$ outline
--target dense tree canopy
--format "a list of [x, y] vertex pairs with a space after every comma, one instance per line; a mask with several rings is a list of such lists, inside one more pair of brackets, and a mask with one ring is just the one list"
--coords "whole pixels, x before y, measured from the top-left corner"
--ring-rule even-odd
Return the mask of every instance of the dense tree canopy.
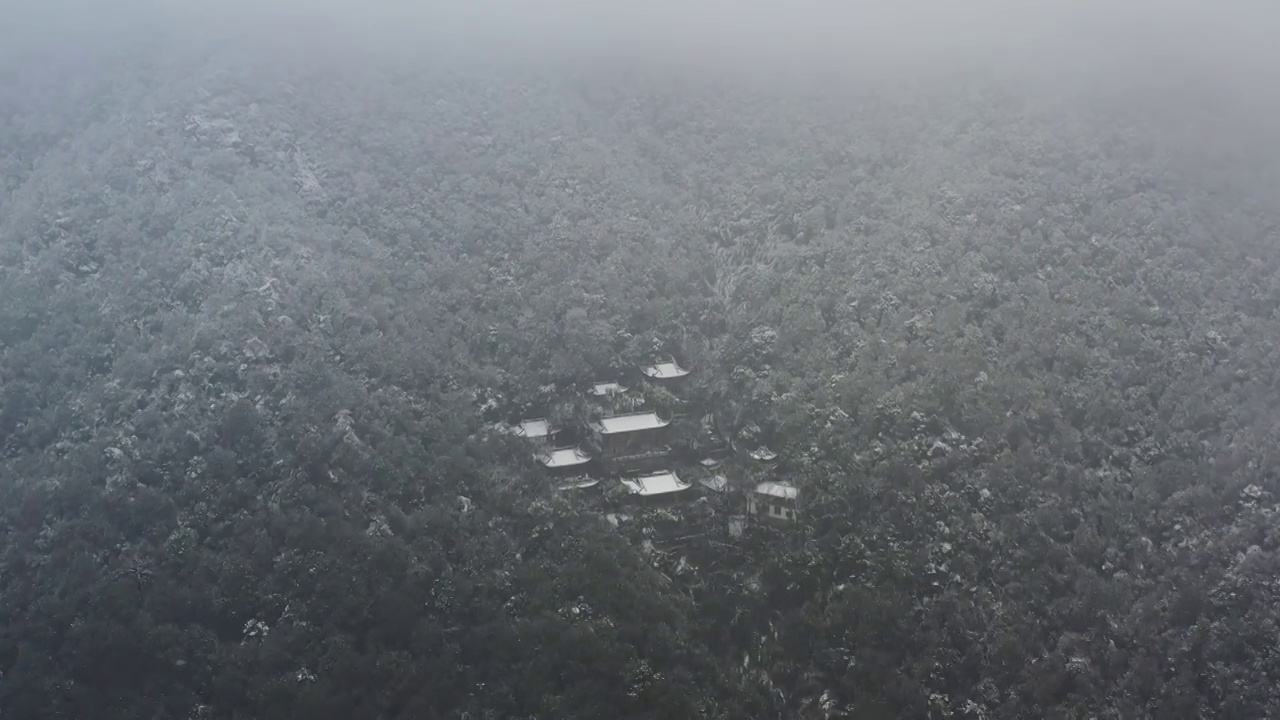
[[[318, 53], [303, 36], [245, 36], [233, 42], [160, 41], [58, 61], [32, 50], [0, 77], [0, 699], [6, 717], [190, 718], [1276, 717], [1280, 659], [1272, 647], [1280, 614], [1276, 393], [1280, 383], [1280, 222], [1274, 149], [1225, 102], [1184, 112], [1165, 98], [1064, 87], [1030, 89], [1006, 77], [960, 73], [923, 84], [761, 86], [663, 70], [374, 55], [337, 43]], [[637, 388], [644, 402], [676, 416], [683, 451], [701, 452], [706, 413], [739, 450], [767, 443], [781, 454], [777, 471], [730, 465], [745, 481], [781, 471], [805, 493], [801, 523], [728, 536], [732, 499], [612, 516], [614, 498], [554, 492], [519, 441], [490, 427], [535, 414], [582, 418], [581, 388], [670, 353], [695, 371], [678, 395]], [[673, 549], [653, 546], [664, 521], [699, 537]]]

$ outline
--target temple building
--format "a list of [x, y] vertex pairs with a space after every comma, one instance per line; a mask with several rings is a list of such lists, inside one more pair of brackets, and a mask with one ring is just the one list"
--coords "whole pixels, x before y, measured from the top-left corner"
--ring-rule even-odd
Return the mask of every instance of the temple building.
[[796, 505], [799, 493], [797, 488], [787, 483], [775, 482], [764, 482], [756, 486], [750, 494], [748, 500], [748, 512], [752, 515], [762, 518], [776, 521], [791, 522], [797, 519]]
[[692, 489], [692, 484], [681, 479], [675, 472], [668, 471], [659, 472], [622, 479], [622, 483], [630, 492], [632, 497], [643, 502], [658, 503], [677, 500], [692, 495], [688, 491]]
[[590, 391], [591, 395], [602, 398], [622, 394], [627, 392], [627, 388], [614, 381], [608, 381], [594, 383]]
[[654, 412], [638, 412], [602, 418], [591, 426], [598, 441], [601, 452], [601, 461], [608, 467], [614, 469], [650, 460], [664, 458], [668, 451], [668, 432], [669, 422], [661, 418]]
[[578, 447], [569, 447], [546, 450], [535, 455], [536, 459], [549, 471], [555, 476], [563, 478], [580, 475], [585, 472], [587, 464], [591, 462], [592, 458]]
[[535, 418], [521, 421], [514, 429], [514, 434], [539, 444], [550, 444], [560, 429], [553, 427], [546, 418]]
[[640, 369], [646, 378], [660, 385], [671, 387], [690, 374], [690, 370], [682, 367], [673, 359], [665, 362], [658, 362]]

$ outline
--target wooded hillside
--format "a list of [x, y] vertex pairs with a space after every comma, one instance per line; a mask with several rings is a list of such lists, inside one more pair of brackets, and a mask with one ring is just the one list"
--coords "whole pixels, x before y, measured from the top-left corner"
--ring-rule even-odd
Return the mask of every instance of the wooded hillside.
[[[1267, 718], [1280, 714], [1277, 614], [1280, 321], [1280, 222], [1274, 142], [1227, 101], [1186, 109], [1165, 95], [1026, 86], [1004, 77], [963, 74], [904, 86], [825, 83], [770, 88], [667, 69], [387, 56], [252, 34], [233, 43], [158, 42], [61, 61], [32, 50], [0, 76], [0, 702], [11, 718], [782, 718]], [[696, 370], [685, 393], [742, 437], [768, 436], [806, 502], [794, 528], [748, 534], [729, 549], [650, 550], [643, 523], [614, 528], [589, 501], [554, 491], [518, 440], [485, 428], [546, 410], [559, 394], [666, 353]]]

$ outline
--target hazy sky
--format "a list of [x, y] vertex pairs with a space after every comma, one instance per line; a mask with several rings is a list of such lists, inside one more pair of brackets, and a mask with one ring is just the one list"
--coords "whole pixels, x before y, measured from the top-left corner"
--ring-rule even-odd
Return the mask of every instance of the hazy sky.
[[[140, 33], [211, 33], [270, 26], [267, 17], [323, 17], [331, 20], [333, 32], [372, 48], [417, 48], [449, 45], [483, 55], [538, 54], [629, 62], [651, 61], [756, 71], [773, 68], [836, 70], [878, 76], [974, 63], [1012, 72], [1069, 71], [1105, 76], [1124, 72], [1174, 75], [1192, 72], [1268, 94], [1280, 69], [1280, 52], [1274, 39], [1280, 34], [1280, 2], [1257, 0], [777, 0], [220, 0], [50, 0], [34, 3], [0, 0], [5, 19], [0, 38], [6, 45], [72, 49], [78, 43]], [[291, 20], [280, 28], [302, 25]]]
[[375, 25], [391, 19], [396, 27], [417, 29], [445, 28], [479, 37], [510, 37], [534, 41], [603, 42], [639, 47], [723, 48], [744, 51], [811, 53], [817, 51], [902, 53], [946, 49], [1030, 48], [1042, 43], [1080, 42], [1106, 34], [1110, 43], [1156, 41], [1165, 46], [1199, 38], [1213, 41], [1223, 52], [1270, 40], [1280, 14], [1276, 3], [1259, 0], [924, 0], [636, 0], [423, 0], [419, 2], [320, 0], [325, 9], [352, 20], [362, 16]]
[[611, 44], [635, 47], [696, 49], [701, 46], [728, 50], [801, 53], [870, 50], [888, 53], [950, 49], [1029, 48], [1037, 44], [1087, 40], [1105, 33], [1111, 42], [1158, 40], [1160, 45], [1210, 39], [1221, 53], [1270, 42], [1280, 24], [1277, 3], [1264, 0], [813, 0], [224, 0], [215, 3], [196, 0], [46, 0], [39, 3], [0, 0], [7, 25], [16, 30], [42, 15], [41, 30], [50, 30], [49, 17], [57, 17], [69, 24], [102, 24], [104, 30], [145, 17], [202, 18], [212, 15], [246, 18], [264, 13], [324, 14], [352, 27], [398, 35], [409, 33], [448, 33], [486, 42], [502, 38], [530, 43]]

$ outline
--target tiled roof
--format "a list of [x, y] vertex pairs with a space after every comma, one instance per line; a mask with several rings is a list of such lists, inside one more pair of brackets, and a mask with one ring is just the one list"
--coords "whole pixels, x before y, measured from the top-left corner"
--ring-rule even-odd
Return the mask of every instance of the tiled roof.
[[655, 363], [655, 364], [642, 368], [642, 372], [648, 377], [656, 379], [671, 379], [687, 376], [691, 371], [681, 367], [674, 361]]
[[792, 500], [796, 500], [798, 496], [798, 489], [791, 485], [785, 483], [773, 482], [765, 482], [758, 485], [755, 489], [756, 494]]
[[623, 479], [622, 482], [633, 494], [641, 496], [653, 496], [673, 493], [687, 490], [692, 486], [678, 477], [674, 472], [666, 471], [632, 478]]
[[591, 394], [597, 396], [607, 396], [613, 394], [625, 393], [627, 389], [617, 382], [603, 382], [595, 383], [592, 388]]
[[576, 447], [556, 449], [537, 455], [537, 459], [546, 467], [551, 468], [569, 467], [584, 464], [590, 461], [591, 457]]
[[547, 437], [551, 433], [552, 429], [549, 422], [545, 419], [541, 418], [523, 420], [515, 429], [515, 433], [520, 436], [531, 439]]
[[705, 478], [699, 481], [704, 487], [717, 492], [724, 492], [728, 486], [728, 481], [726, 477], [722, 475], [716, 475], [709, 478]]
[[667, 426], [669, 422], [662, 419], [654, 412], [640, 412], [601, 418], [596, 425], [596, 429], [603, 434], [613, 434], [655, 429]]

